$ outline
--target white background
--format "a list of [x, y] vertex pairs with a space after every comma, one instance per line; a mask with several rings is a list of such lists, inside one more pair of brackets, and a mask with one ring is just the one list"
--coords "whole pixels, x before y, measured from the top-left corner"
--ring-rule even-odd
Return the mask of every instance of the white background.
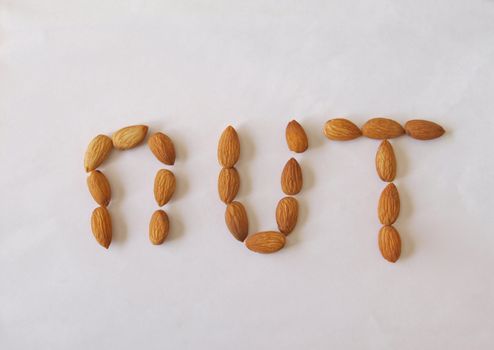
[[[494, 238], [493, 225], [494, 165], [492, 159], [494, 121], [494, 1], [137, 1], [0, 0], [0, 312], [0, 349], [491, 349], [494, 345]], [[247, 206], [252, 231], [275, 229], [274, 209], [282, 194], [278, 180], [284, 163], [292, 156], [285, 145], [284, 127], [293, 117], [301, 122], [310, 137], [310, 151], [298, 156], [305, 178], [299, 222], [285, 249], [268, 257], [252, 253], [231, 237], [223, 221], [224, 205], [218, 200], [216, 147], [219, 134], [229, 123], [238, 128], [243, 154], [238, 166], [243, 184], [238, 198]], [[157, 207], [152, 194], [153, 178], [160, 165], [144, 145], [128, 152], [114, 152], [101, 169], [109, 176], [114, 194], [110, 207], [114, 225], [114, 239], [108, 251], [97, 245], [90, 231], [90, 214], [96, 205], [87, 191], [82, 159], [88, 142], [98, 133], [110, 134], [122, 126], [138, 123], [149, 124], [151, 132], [164, 131], [174, 140], [177, 150], [177, 194], [167, 207], [172, 226], [169, 238], [163, 246], [152, 246], [147, 238], [148, 219]], [[403, 123], [410, 118], [426, 118], [440, 123], [448, 132], [438, 140], [422, 142], [403, 137], [393, 141], [399, 165], [397, 181], [403, 208], [397, 226], [402, 235], [404, 253], [397, 264], [387, 263], [378, 252], [376, 205], [383, 184], [374, 171], [374, 156], [379, 142], [363, 138], [343, 143], [327, 141], [321, 131], [325, 120], [342, 115], [361, 125], [375, 115], [389, 116]]]

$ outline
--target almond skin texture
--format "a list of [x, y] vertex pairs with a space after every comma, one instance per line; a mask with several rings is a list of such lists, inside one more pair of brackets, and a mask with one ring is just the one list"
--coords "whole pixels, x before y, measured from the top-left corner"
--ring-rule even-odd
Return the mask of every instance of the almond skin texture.
[[105, 207], [97, 207], [92, 213], [91, 222], [91, 226], [93, 234], [98, 243], [105, 248], [108, 249], [112, 239], [112, 226], [111, 219], [110, 215], [108, 211]]
[[388, 261], [394, 263], [399, 259], [401, 252], [401, 240], [398, 231], [392, 226], [383, 226], [380, 231], [378, 241], [380, 250], [383, 257]]
[[159, 206], [162, 206], [169, 202], [175, 191], [176, 185], [176, 180], [174, 175], [170, 170], [162, 169], [157, 172], [155, 179], [154, 186], [154, 194], [156, 201]]
[[153, 154], [155, 155], [158, 160], [167, 165], [174, 165], [176, 156], [174, 145], [171, 139], [166, 135], [160, 132], [159, 132], [152, 135], [148, 140], [148, 146]]
[[97, 135], [89, 144], [85, 154], [84, 164], [86, 172], [89, 172], [94, 170], [103, 163], [103, 162], [109, 155], [113, 147], [112, 140], [108, 136], [104, 135]]
[[264, 254], [271, 253], [278, 251], [284, 247], [286, 240], [285, 235], [279, 232], [273, 231], [267, 231], [254, 234], [248, 237], [246, 241], [246, 245], [248, 249], [255, 252]]
[[234, 166], [237, 162], [239, 158], [240, 154], [240, 144], [238, 136], [235, 130], [232, 126], [228, 126], [223, 132], [220, 138], [218, 145], [218, 152], [217, 150], [219, 164], [226, 168], [230, 168]]
[[390, 119], [384, 118], [374, 118], [369, 120], [363, 125], [362, 130], [363, 135], [369, 138], [376, 139], [389, 139], [397, 137], [402, 135], [406, 132], [401, 125], [395, 121]]
[[244, 241], [248, 234], [248, 219], [246, 211], [243, 205], [239, 202], [233, 202], [228, 204], [225, 212], [225, 221], [227, 226], [229, 230], [236, 239], [242, 242]]
[[394, 223], [397, 219], [399, 215], [400, 209], [400, 200], [398, 191], [396, 187], [393, 183], [389, 183], [382, 192], [379, 200], [378, 209], [378, 216], [381, 224], [386, 225], [390, 225]]
[[294, 152], [298, 153], [302, 153], [307, 150], [308, 146], [308, 139], [304, 129], [297, 121], [293, 120], [289, 122], [286, 128], [286, 139], [289, 149]]
[[324, 129], [324, 133], [327, 138], [331, 140], [340, 141], [345, 141], [352, 140], [361, 136], [362, 134], [361, 130], [353, 123], [347, 119], [339, 118], [328, 120], [325, 124]]
[[148, 131], [148, 127], [144, 125], [134, 125], [132, 126], [125, 127], [115, 132], [112, 136], [113, 144], [116, 149], [123, 150], [131, 149], [141, 143], [144, 139]]
[[111, 199], [111, 188], [109, 182], [104, 174], [98, 170], [93, 170], [89, 175], [87, 179], [87, 183], [89, 191], [95, 201], [101, 206], [106, 207], [109, 203]]
[[153, 214], [150, 221], [149, 228], [149, 239], [153, 245], [158, 245], [162, 244], [165, 240], [168, 234], [169, 230], [169, 220], [168, 216], [165, 211], [161, 210], [156, 210]]
[[285, 197], [279, 201], [276, 210], [276, 219], [279, 231], [287, 235], [292, 232], [296, 225], [298, 218], [298, 202], [295, 198], [291, 197]]
[[441, 126], [433, 122], [425, 120], [409, 120], [405, 125], [405, 130], [407, 134], [413, 138], [420, 140], [429, 140], [437, 138], [443, 135], [445, 131]]
[[387, 140], [381, 141], [381, 143], [376, 154], [375, 162], [376, 170], [379, 176], [382, 180], [386, 182], [390, 182], [394, 180], [396, 175], [397, 167], [395, 154], [392, 145]]
[[240, 184], [240, 178], [238, 172], [235, 168], [223, 168], [220, 172], [218, 179], [218, 190], [219, 196], [222, 201], [227, 204], [232, 202], [235, 198], [239, 190]]
[[284, 193], [288, 195], [293, 195], [298, 194], [301, 190], [303, 185], [303, 181], [302, 172], [301, 168], [297, 161], [292, 157], [286, 164], [283, 170], [281, 178], [281, 186]]

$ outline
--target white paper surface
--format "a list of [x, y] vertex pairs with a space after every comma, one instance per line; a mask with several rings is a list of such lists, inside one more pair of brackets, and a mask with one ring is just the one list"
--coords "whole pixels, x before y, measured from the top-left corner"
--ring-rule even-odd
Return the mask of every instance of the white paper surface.
[[[493, 130], [494, 106], [494, 1], [137, 1], [4, 0], [0, 2], [0, 228], [0, 349], [19, 349], [492, 349], [494, 338]], [[282, 195], [279, 180], [283, 164], [292, 156], [285, 144], [284, 127], [294, 117], [305, 127], [310, 139], [310, 151], [298, 156], [306, 180], [300, 197], [301, 217], [284, 250], [269, 256], [255, 255], [230, 236], [223, 221], [224, 205], [218, 200], [216, 147], [219, 134], [229, 123], [236, 127], [242, 142], [240, 199], [248, 209], [252, 232], [277, 228], [273, 211]], [[153, 247], [147, 238], [148, 220], [157, 207], [152, 192], [154, 175], [161, 166], [145, 146], [126, 152], [114, 152], [102, 168], [110, 180], [113, 192], [110, 208], [114, 226], [114, 239], [108, 252], [97, 245], [91, 234], [89, 219], [95, 204], [88, 193], [82, 159], [87, 143], [98, 133], [110, 134], [122, 126], [139, 123], [150, 125], [150, 132], [165, 131], [177, 147], [177, 194], [166, 208], [172, 224], [170, 237], [163, 246]], [[448, 132], [438, 140], [422, 142], [405, 137], [393, 141], [399, 168], [396, 182], [403, 204], [397, 225], [403, 240], [403, 257], [393, 266], [382, 259], [377, 247], [377, 201], [384, 184], [376, 175], [373, 161], [379, 142], [363, 138], [345, 143], [329, 142], [321, 132], [325, 120], [343, 115], [359, 125], [379, 114], [401, 121], [416, 118], [435, 120]]]

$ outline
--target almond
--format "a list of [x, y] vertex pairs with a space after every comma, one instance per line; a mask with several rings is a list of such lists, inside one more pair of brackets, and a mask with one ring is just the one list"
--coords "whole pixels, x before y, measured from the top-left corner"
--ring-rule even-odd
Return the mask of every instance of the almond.
[[148, 127], [144, 125], [135, 125], [131, 126], [125, 127], [115, 132], [112, 136], [113, 144], [116, 149], [125, 150], [135, 147], [143, 141], [148, 131]]
[[308, 139], [304, 129], [297, 121], [293, 120], [289, 122], [286, 128], [286, 139], [289, 149], [294, 152], [298, 153], [302, 153], [307, 150], [308, 146]]
[[421, 140], [429, 140], [437, 138], [443, 135], [445, 131], [441, 126], [433, 122], [425, 120], [409, 120], [405, 125], [405, 130], [407, 134], [413, 138]]
[[286, 235], [292, 232], [296, 225], [298, 217], [298, 202], [295, 198], [291, 197], [285, 197], [279, 201], [276, 210], [276, 219], [279, 230]]
[[390, 182], [394, 180], [396, 175], [397, 167], [396, 163], [396, 159], [392, 145], [387, 140], [381, 141], [381, 143], [376, 154], [375, 163], [376, 169], [378, 174], [381, 179], [386, 182]]
[[220, 173], [218, 179], [218, 190], [219, 196], [222, 201], [227, 204], [234, 200], [239, 190], [240, 184], [240, 178], [238, 172], [235, 168], [223, 168]]
[[153, 214], [150, 221], [149, 228], [149, 239], [153, 245], [158, 245], [162, 244], [165, 240], [168, 234], [169, 230], [169, 219], [165, 211], [161, 210], [156, 210]]
[[102, 164], [104, 160], [108, 157], [113, 147], [112, 140], [108, 136], [104, 135], [97, 135], [89, 144], [85, 154], [84, 164], [86, 172], [89, 172], [95, 169]]
[[87, 179], [87, 183], [89, 191], [93, 198], [100, 206], [104, 206], [106, 207], [109, 203], [111, 199], [111, 188], [109, 182], [106, 177], [102, 172], [98, 170], [93, 170], [89, 175]]
[[225, 212], [225, 221], [227, 226], [229, 230], [236, 239], [242, 242], [244, 241], [248, 234], [248, 219], [246, 211], [243, 205], [239, 202], [233, 202], [228, 204]]
[[160, 132], [157, 132], [151, 136], [148, 140], [148, 146], [153, 154], [155, 155], [158, 160], [167, 165], [174, 165], [176, 156], [175, 151], [174, 145], [171, 139], [166, 135]]
[[246, 245], [249, 250], [259, 253], [272, 253], [278, 251], [284, 247], [286, 240], [285, 235], [279, 232], [273, 231], [266, 231], [254, 234], [248, 237], [246, 241]]
[[91, 226], [93, 234], [98, 243], [102, 246], [108, 249], [112, 239], [112, 226], [111, 219], [110, 215], [108, 211], [105, 207], [97, 207], [92, 213], [91, 222]]
[[394, 223], [397, 219], [400, 211], [400, 200], [398, 191], [396, 187], [393, 183], [389, 183], [382, 192], [379, 200], [378, 209], [378, 216], [381, 224], [386, 225], [390, 225]]
[[154, 195], [157, 202], [159, 206], [165, 205], [171, 198], [174, 193], [176, 186], [176, 180], [174, 175], [170, 170], [162, 169], [157, 172], [155, 179], [154, 186]]
[[361, 136], [362, 134], [361, 130], [353, 123], [347, 119], [339, 118], [328, 120], [325, 124], [324, 129], [324, 133], [327, 138], [331, 140], [341, 141], [345, 141], [352, 140]]
[[397, 137], [403, 135], [405, 132], [403, 128], [400, 124], [393, 120], [385, 118], [380, 117], [378, 118], [374, 118], [369, 120], [363, 125], [362, 130], [363, 135], [369, 138], [376, 139], [389, 139]]
[[237, 162], [239, 158], [240, 154], [240, 144], [238, 136], [236, 131], [232, 126], [228, 126], [223, 132], [220, 138], [218, 145], [218, 150], [217, 152], [220, 165], [226, 168], [230, 168], [234, 166]]
[[397, 230], [392, 226], [383, 226], [380, 231], [378, 241], [380, 250], [383, 257], [390, 262], [395, 262], [399, 259], [401, 252], [401, 241], [400, 236]]
[[288, 195], [294, 195], [300, 192], [302, 188], [303, 183], [302, 172], [301, 168], [298, 162], [293, 158], [291, 158], [284, 167], [281, 178], [281, 184], [283, 192]]

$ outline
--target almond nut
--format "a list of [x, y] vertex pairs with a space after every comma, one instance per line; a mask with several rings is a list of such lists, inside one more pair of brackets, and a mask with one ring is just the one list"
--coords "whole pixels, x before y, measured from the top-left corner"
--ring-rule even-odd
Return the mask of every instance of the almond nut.
[[298, 202], [295, 198], [291, 197], [285, 197], [279, 201], [276, 210], [276, 219], [279, 230], [286, 235], [292, 232], [296, 225], [298, 218]]
[[234, 200], [239, 190], [240, 184], [240, 178], [238, 172], [235, 168], [222, 168], [219, 175], [218, 180], [218, 190], [219, 196], [222, 201], [227, 204]]
[[374, 118], [369, 120], [363, 125], [362, 130], [363, 135], [369, 138], [376, 139], [389, 139], [397, 137], [402, 135], [406, 132], [401, 125], [395, 121], [387, 118]]
[[155, 179], [154, 186], [154, 195], [157, 202], [159, 206], [163, 206], [170, 200], [173, 195], [175, 191], [176, 185], [176, 180], [174, 175], [170, 170], [162, 169], [157, 172]]
[[171, 139], [166, 135], [160, 132], [157, 132], [151, 136], [148, 140], [148, 146], [153, 154], [155, 155], [158, 160], [167, 165], [174, 165], [176, 156], [175, 151], [174, 145]]
[[92, 213], [91, 222], [91, 226], [93, 234], [98, 243], [105, 248], [108, 249], [112, 239], [112, 227], [111, 218], [107, 208], [103, 207], [97, 207]]
[[301, 191], [303, 184], [302, 170], [298, 162], [293, 158], [291, 158], [284, 167], [281, 178], [281, 186], [284, 193], [288, 195], [293, 195], [297, 194]]
[[165, 240], [168, 234], [169, 230], [169, 220], [168, 216], [165, 211], [161, 210], [156, 210], [153, 214], [150, 221], [149, 228], [149, 239], [153, 245], [158, 245], [162, 244]]
[[394, 180], [396, 175], [397, 167], [396, 163], [396, 159], [392, 145], [387, 140], [383, 140], [380, 145], [376, 154], [375, 163], [376, 169], [378, 174], [381, 179], [386, 182], [390, 182]]
[[104, 160], [108, 157], [113, 147], [112, 140], [108, 136], [104, 135], [97, 135], [89, 144], [85, 154], [84, 163], [85, 169], [87, 173], [95, 169], [102, 164]]
[[279, 232], [273, 231], [266, 231], [254, 234], [248, 237], [245, 243], [248, 249], [255, 252], [260, 253], [272, 253], [278, 251], [284, 247], [286, 240], [285, 235]]
[[383, 226], [380, 231], [378, 241], [380, 250], [383, 257], [388, 261], [394, 263], [399, 259], [401, 252], [401, 241], [400, 236], [397, 230], [392, 226]]
[[101, 171], [97, 170], [93, 170], [89, 175], [87, 179], [87, 183], [89, 191], [93, 198], [100, 206], [104, 206], [106, 207], [109, 203], [111, 199], [111, 188], [109, 182], [106, 177]]
[[134, 147], [141, 143], [144, 139], [148, 131], [148, 127], [144, 125], [133, 125], [120, 129], [112, 135], [113, 146], [117, 149], [122, 150], [126, 150]]
[[308, 139], [304, 129], [297, 121], [293, 120], [289, 122], [286, 128], [286, 139], [289, 149], [294, 152], [298, 153], [302, 153], [307, 150], [308, 146]]
[[378, 209], [378, 216], [381, 224], [386, 225], [390, 225], [394, 223], [397, 219], [399, 215], [400, 209], [400, 200], [398, 191], [396, 187], [393, 183], [389, 183], [382, 192], [379, 200]]
[[340, 118], [337, 118], [326, 121], [324, 128], [324, 133], [327, 138], [331, 140], [341, 141], [345, 141], [352, 140], [361, 136], [362, 134], [361, 130], [352, 122], [346, 119]]
[[445, 131], [441, 126], [433, 122], [425, 120], [409, 120], [405, 125], [405, 130], [407, 134], [413, 138], [420, 140], [429, 140], [437, 138], [443, 135]]
[[229, 230], [236, 239], [242, 242], [244, 241], [248, 234], [248, 219], [246, 211], [243, 205], [239, 202], [232, 202], [227, 205], [225, 213], [225, 221], [227, 226]]
[[228, 126], [223, 132], [220, 138], [218, 145], [218, 150], [217, 152], [220, 165], [226, 168], [230, 168], [234, 166], [237, 162], [239, 158], [240, 154], [240, 144], [238, 136], [236, 131], [232, 126]]

